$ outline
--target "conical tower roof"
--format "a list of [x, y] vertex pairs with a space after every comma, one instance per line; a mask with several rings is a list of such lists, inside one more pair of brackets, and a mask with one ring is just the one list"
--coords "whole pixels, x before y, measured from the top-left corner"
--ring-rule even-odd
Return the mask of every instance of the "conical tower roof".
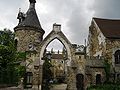
[[38, 28], [38, 30], [42, 30], [44, 33], [44, 31], [41, 26], [39, 20], [35, 9], [35, 5], [36, 1], [34, 0], [29, 0], [30, 4], [29, 8], [26, 14], [25, 15], [24, 20], [21, 21], [18, 25], [18, 27], [22, 26], [33, 27]]

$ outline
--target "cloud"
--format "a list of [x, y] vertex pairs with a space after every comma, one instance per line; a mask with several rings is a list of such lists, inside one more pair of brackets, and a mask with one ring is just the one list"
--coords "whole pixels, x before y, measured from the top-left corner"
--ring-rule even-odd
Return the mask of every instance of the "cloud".
[[[85, 39], [87, 38], [88, 34], [89, 25], [90, 25], [92, 17], [111, 18], [120, 18], [120, 14], [119, 9], [120, 11], [120, 5], [119, 7], [120, 0], [63, 0], [35, 0], [37, 1], [36, 5], [36, 9], [41, 25], [45, 31], [46, 32], [44, 36], [45, 37], [52, 29], [52, 27], [53, 23], [57, 23], [62, 25], [62, 30], [66, 36], [71, 42], [72, 43], [83, 44]], [[26, 12], [28, 10], [29, 6], [29, 0], [12, 0], [8, 2], [8, 0], [2, 0], [0, 4], [0, 29], [6, 28], [10, 28], [11, 30], [17, 25], [18, 21], [16, 18], [18, 13], [18, 9], [22, 7], [22, 11]]]
[[[62, 26], [62, 30], [64, 33], [72, 43], [76, 43], [81, 44], [84, 42], [85, 37], [87, 37], [88, 27], [89, 22], [91, 19], [92, 14], [93, 16], [93, 12], [90, 8], [92, 5], [94, 0], [88, 1], [90, 0], [66, 0], [63, 2], [62, 0], [58, 0], [54, 1], [45, 0], [41, 2], [37, 2], [41, 4], [41, 6], [45, 6], [43, 7], [38, 7], [37, 5], [37, 7], [39, 14], [38, 14], [40, 18], [40, 20], [44, 23], [46, 23], [42, 25], [46, 32], [50, 31], [49, 32], [53, 29], [51, 28], [53, 23], [60, 23]], [[48, 34], [47, 32], [45, 36]], [[77, 38], [81, 38], [81, 40], [79, 39]], [[43, 10], [40, 9], [44, 8], [43, 9]], [[89, 17], [88, 15], [89, 13]], [[88, 4], [89, 3], [91, 4]]]
[[100, 1], [96, 0], [98, 1], [94, 4], [93, 8], [95, 11], [95, 16], [97, 17], [110, 18], [116, 18], [120, 19], [120, 14], [119, 9], [120, 11], [120, 0], [98, 0]]
[[23, 3], [24, 0], [16, 0], [18, 1], [14, 0], [10, 1], [6, 0], [2, 0], [0, 3], [0, 29], [3, 30], [4, 28], [8, 28], [12, 30], [13, 30], [14, 26], [17, 25], [17, 19], [16, 21], [18, 11], [21, 5], [22, 7]]
[[47, 50], [50, 51], [51, 51], [52, 47], [54, 51], [58, 51], [58, 50], [62, 51], [64, 46], [63, 45], [59, 40], [56, 39], [54, 40], [47, 46]]

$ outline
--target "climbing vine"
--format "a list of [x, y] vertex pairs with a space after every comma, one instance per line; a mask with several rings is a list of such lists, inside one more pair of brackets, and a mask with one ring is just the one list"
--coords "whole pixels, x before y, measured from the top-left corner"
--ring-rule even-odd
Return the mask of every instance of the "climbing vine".
[[104, 64], [106, 75], [106, 82], [109, 82], [110, 72], [110, 64], [107, 59], [106, 61], [105, 59]]

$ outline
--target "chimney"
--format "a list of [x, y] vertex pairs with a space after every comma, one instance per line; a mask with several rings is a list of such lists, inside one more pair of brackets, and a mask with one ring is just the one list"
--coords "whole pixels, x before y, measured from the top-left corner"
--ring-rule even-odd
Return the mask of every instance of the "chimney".
[[59, 24], [55, 24], [57, 23], [53, 24], [53, 30], [58, 32], [61, 31], [61, 25]]

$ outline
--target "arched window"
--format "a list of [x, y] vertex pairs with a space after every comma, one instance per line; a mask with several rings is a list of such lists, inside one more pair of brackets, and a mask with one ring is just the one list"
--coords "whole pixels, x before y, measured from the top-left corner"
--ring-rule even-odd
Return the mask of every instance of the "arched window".
[[15, 39], [15, 47], [17, 47], [18, 41], [19, 40]]
[[114, 55], [115, 59], [115, 64], [120, 64], [120, 50], [117, 50]]

